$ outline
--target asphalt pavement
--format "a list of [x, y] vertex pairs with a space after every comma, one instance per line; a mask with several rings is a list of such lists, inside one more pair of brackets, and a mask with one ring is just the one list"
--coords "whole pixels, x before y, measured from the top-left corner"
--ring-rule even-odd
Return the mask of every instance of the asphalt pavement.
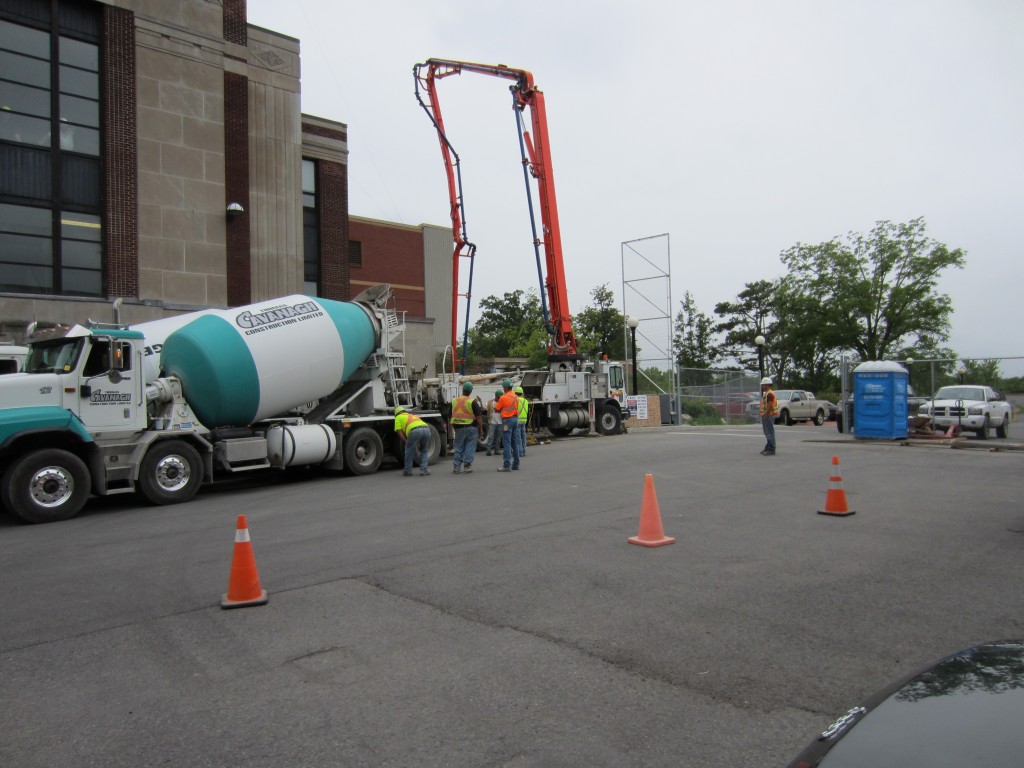
[[[782, 766], [836, 716], [896, 677], [958, 649], [986, 641], [1024, 637], [1023, 451], [953, 449], [947, 446], [854, 440], [827, 426], [778, 427], [779, 453], [762, 458], [759, 427], [666, 427], [611, 437], [572, 438], [530, 447], [519, 473], [497, 473], [498, 459], [478, 454], [472, 474], [454, 476], [445, 460], [427, 477], [403, 478], [395, 468], [362, 478], [310, 474], [229, 482], [177, 507], [149, 507], [131, 498], [94, 499], [73, 521], [31, 527], [0, 515], [0, 766], [504, 766], [515, 768], [578, 766]], [[236, 515], [245, 513], [268, 605], [227, 611], [219, 608], [230, 570]], [[672, 545], [647, 549], [626, 542], [638, 532], [645, 476], [654, 477], [659, 513]], [[838, 456], [850, 517], [822, 516], [834, 455]]]

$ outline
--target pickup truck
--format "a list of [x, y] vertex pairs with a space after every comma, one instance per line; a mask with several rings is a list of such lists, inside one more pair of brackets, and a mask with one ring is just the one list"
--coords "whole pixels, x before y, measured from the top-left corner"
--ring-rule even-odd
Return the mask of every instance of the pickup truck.
[[28, 348], [23, 346], [15, 345], [9, 342], [0, 342], [0, 375], [10, 373], [15, 373], [23, 370], [26, 357], [28, 353]]
[[993, 426], [998, 437], [1007, 438], [1011, 419], [1012, 407], [999, 392], [987, 386], [977, 385], [953, 385], [940, 388], [935, 394], [933, 399], [921, 405], [917, 414], [930, 417], [935, 428], [944, 429], [956, 425], [959, 429], [975, 432], [980, 439], [987, 439]]
[[[776, 390], [775, 394], [777, 398], [779, 412], [775, 423], [791, 425], [797, 422], [812, 421], [816, 426], [820, 426], [828, 419], [831, 407], [828, 401], [816, 399], [812, 392], [800, 390]], [[753, 401], [748, 406], [748, 415], [759, 421], [759, 401]]]

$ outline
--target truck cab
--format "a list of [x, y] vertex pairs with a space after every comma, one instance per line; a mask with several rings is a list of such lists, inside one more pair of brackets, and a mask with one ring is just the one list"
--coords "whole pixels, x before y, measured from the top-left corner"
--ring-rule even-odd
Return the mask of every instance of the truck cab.
[[147, 428], [141, 377], [137, 374], [144, 341], [143, 333], [121, 329], [91, 329], [76, 325], [71, 327], [62, 326], [42, 332], [33, 343], [26, 361], [24, 376], [0, 381], [0, 387], [6, 408], [59, 407], [77, 416], [89, 432], [136, 431]]

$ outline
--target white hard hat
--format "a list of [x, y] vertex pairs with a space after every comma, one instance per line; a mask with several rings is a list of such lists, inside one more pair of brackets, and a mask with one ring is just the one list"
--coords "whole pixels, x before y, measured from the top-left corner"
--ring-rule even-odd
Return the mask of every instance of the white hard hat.
[[769, 377], [764, 377], [760, 382], [761, 385], [772, 385], [772, 379]]

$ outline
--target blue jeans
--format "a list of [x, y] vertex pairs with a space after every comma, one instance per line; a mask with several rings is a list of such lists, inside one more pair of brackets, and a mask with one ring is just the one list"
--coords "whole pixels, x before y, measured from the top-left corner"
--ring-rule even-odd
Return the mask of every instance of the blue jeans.
[[488, 436], [486, 441], [487, 449], [495, 453], [499, 452], [501, 448], [501, 424], [490, 423], [489, 426]]
[[413, 471], [414, 460], [418, 451], [419, 459], [419, 465], [421, 472], [427, 471], [429, 460], [430, 438], [430, 429], [426, 426], [414, 428], [407, 436], [405, 451], [405, 472]]
[[515, 438], [515, 434], [518, 426], [518, 417], [515, 415], [502, 419], [503, 468], [519, 468], [520, 458], [518, 442]]
[[518, 441], [520, 457], [525, 457], [526, 453], [526, 422], [517, 422], [516, 437]]
[[474, 424], [466, 425], [456, 426], [455, 431], [453, 464], [455, 469], [459, 469], [463, 465], [468, 466], [472, 464], [474, 457], [477, 444], [478, 429]]
[[775, 453], [776, 447], [776, 440], [774, 426], [774, 416], [767, 417], [761, 417], [762, 427], [764, 433], [767, 441], [764, 451], [766, 452]]

